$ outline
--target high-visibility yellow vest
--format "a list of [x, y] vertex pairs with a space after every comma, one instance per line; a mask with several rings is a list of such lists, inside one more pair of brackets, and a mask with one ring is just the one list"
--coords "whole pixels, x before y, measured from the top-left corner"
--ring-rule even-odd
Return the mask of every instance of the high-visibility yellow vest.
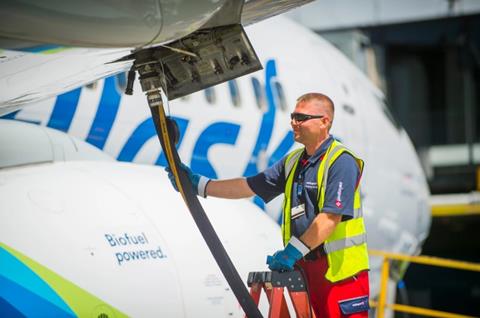
[[[326, 253], [329, 267], [325, 275], [326, 279], [332, 282], [336, 282], [353, 276], [361, 271], [369, 269], [369, 265], [366, 238], [366, 233], [363, 218], [359, 186], [355, 190], [353, 207], [354, 215], [352, 219], [340, 222], [336, 227], [334, 231], [327, 239], [324, 243], [324, 249]], [[302, 148], [293, 151], [287, 157], [284, 164], [286, 182], [284, 194], [282, 231], [284, 246], [290, 241], [291, 233], [291, 197], [294, 177], [297, 166], [304, 149]], [[359, 167], [361, 177], [364, 163], [343, 145], [339, 142], [334, 140], [327, 150], [324, 157], [319, 166], [317, 179], [318, 191], [318, 203], [319, 213], [323, 209], [329, 169], [334, 162], [342, 153], [346, 152], [352, 155]]]

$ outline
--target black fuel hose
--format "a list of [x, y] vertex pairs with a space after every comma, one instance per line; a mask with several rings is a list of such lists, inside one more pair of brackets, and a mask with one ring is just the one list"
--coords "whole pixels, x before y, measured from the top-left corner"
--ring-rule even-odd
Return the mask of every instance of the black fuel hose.
[[209, 220], [196, 195], [193, 191], [192, 185], [185, 171], [180, 168], [180, 159], [175, 146], [174, 139], [168, 128], [169, 126], [168, 122], [170, 119], [166, 117], [162, 102], [157, 106], [149, 107], [151, 111], [156, 130], [163, 150], [167, 159], [168, 164], [175, 178], [177, 187], [183, 198], [197, 226], [219, 267], [247, 317], [252, 318], [262, 317], [261, 313], [253, 300], [235, 268]]

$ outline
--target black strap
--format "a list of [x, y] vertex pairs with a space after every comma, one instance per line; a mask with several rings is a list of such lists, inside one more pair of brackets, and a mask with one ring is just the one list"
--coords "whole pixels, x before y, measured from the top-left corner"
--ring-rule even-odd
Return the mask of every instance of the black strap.
[[194, 220], [213, 256], [247, 317], [254, 318], [262, 316], [235, 268], [216, 233], [192, 188], [191, 182], [185, 172], [180, 167], [180, 159], [175, 147], [174, 141], [168, 130], [168, 125], [163, 106], [160, 102], [160, 106], [150, 107], [156, 130], [163, 150], [167, 159], [168, 164], [175, 178], [178, 189], [182, 196]]

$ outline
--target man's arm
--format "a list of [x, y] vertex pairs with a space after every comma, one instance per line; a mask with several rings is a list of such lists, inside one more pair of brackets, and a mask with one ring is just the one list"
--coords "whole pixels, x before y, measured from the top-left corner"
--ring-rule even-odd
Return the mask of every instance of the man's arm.
[[[245, 178], [238, 178], [222, 180], [212, 180], [199, 174], [194, 173], [188, 166], [181, 164], [180, 168], [184, 170], [191, 182], [194, 190], [196, 194], [202, 197], [212, 196], [221, 198], [232, 199], [248, 198], [258, 194], [265, 202], [268, 202], [279, 194], [283, 192], [284, 187], [283, 168], [283, 161], [282, 159], [269, 168], [253, 177]], [[178, 191], [175, 178], [169, 167], [164, 168], [168, 172], [168, 176], [174, 188]]]
[[284, 160], [280, 160], [270, 167], [254, 176], [246, 178], [239, 178], [223, 180], [213, 180], [209, 181], [206, 187], [206, 194], [209, 196], [232, 199], [248, 198], [257, 195], [267, 203], [284, 191], [284, 186], [285, 182], [284, 177]]
[[317, 247], [325, 241], [333, 232], [335, 228], [342, 218], [342, 215], [329, 213], [324, 212], [317, 215], [312, 223], [300, 238], [301, 241], [311, 250]]
[[206, 189], [206, 194], [209, 196], [220, 197], [218, 198], [234, 199], [247, 198], [255, 195], [255, 194], [250, 187], [247, 182], [245, 178], [234, 178], [236, 179], [218, 180], [212, 180], [208, 182]]

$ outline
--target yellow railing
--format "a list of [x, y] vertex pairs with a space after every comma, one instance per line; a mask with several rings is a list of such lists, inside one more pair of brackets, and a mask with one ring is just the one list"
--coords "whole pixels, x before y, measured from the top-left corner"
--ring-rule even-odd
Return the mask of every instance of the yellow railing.
[[480, 264], [476, 263], [458, 261], [428, 256], [413, 256], [393, 253], [376, 250], [369, 250], [369, 254], [372, 256], [378, 256], [383, 258], [381, 273], [380, 292], [378, 303], [373, 301], [370, 302], [371, 307], [377, 307], [377, 318], [384, 318], [384, 312], [386, 308], [402, 312], [425, 316], [445, 318], [471, 318], [471, 316], [460, 315], [452, 313], [411, 306], [396, 304], [386, 304], [387, 294], [387, 288], [390, 266], [390, 260], [394, 260], [405, 261], [413, 263], [451, 268], [463, 270], [477, 271], [480, 272]]
[[448, 217], [457, 216], [476, 215], [480, 214], [480, 204], [476, 203], [466, 203], [464, 204], [440, 204], [431, 206], [431, 213], [433, 217], [441, 217], [450, 216]]

